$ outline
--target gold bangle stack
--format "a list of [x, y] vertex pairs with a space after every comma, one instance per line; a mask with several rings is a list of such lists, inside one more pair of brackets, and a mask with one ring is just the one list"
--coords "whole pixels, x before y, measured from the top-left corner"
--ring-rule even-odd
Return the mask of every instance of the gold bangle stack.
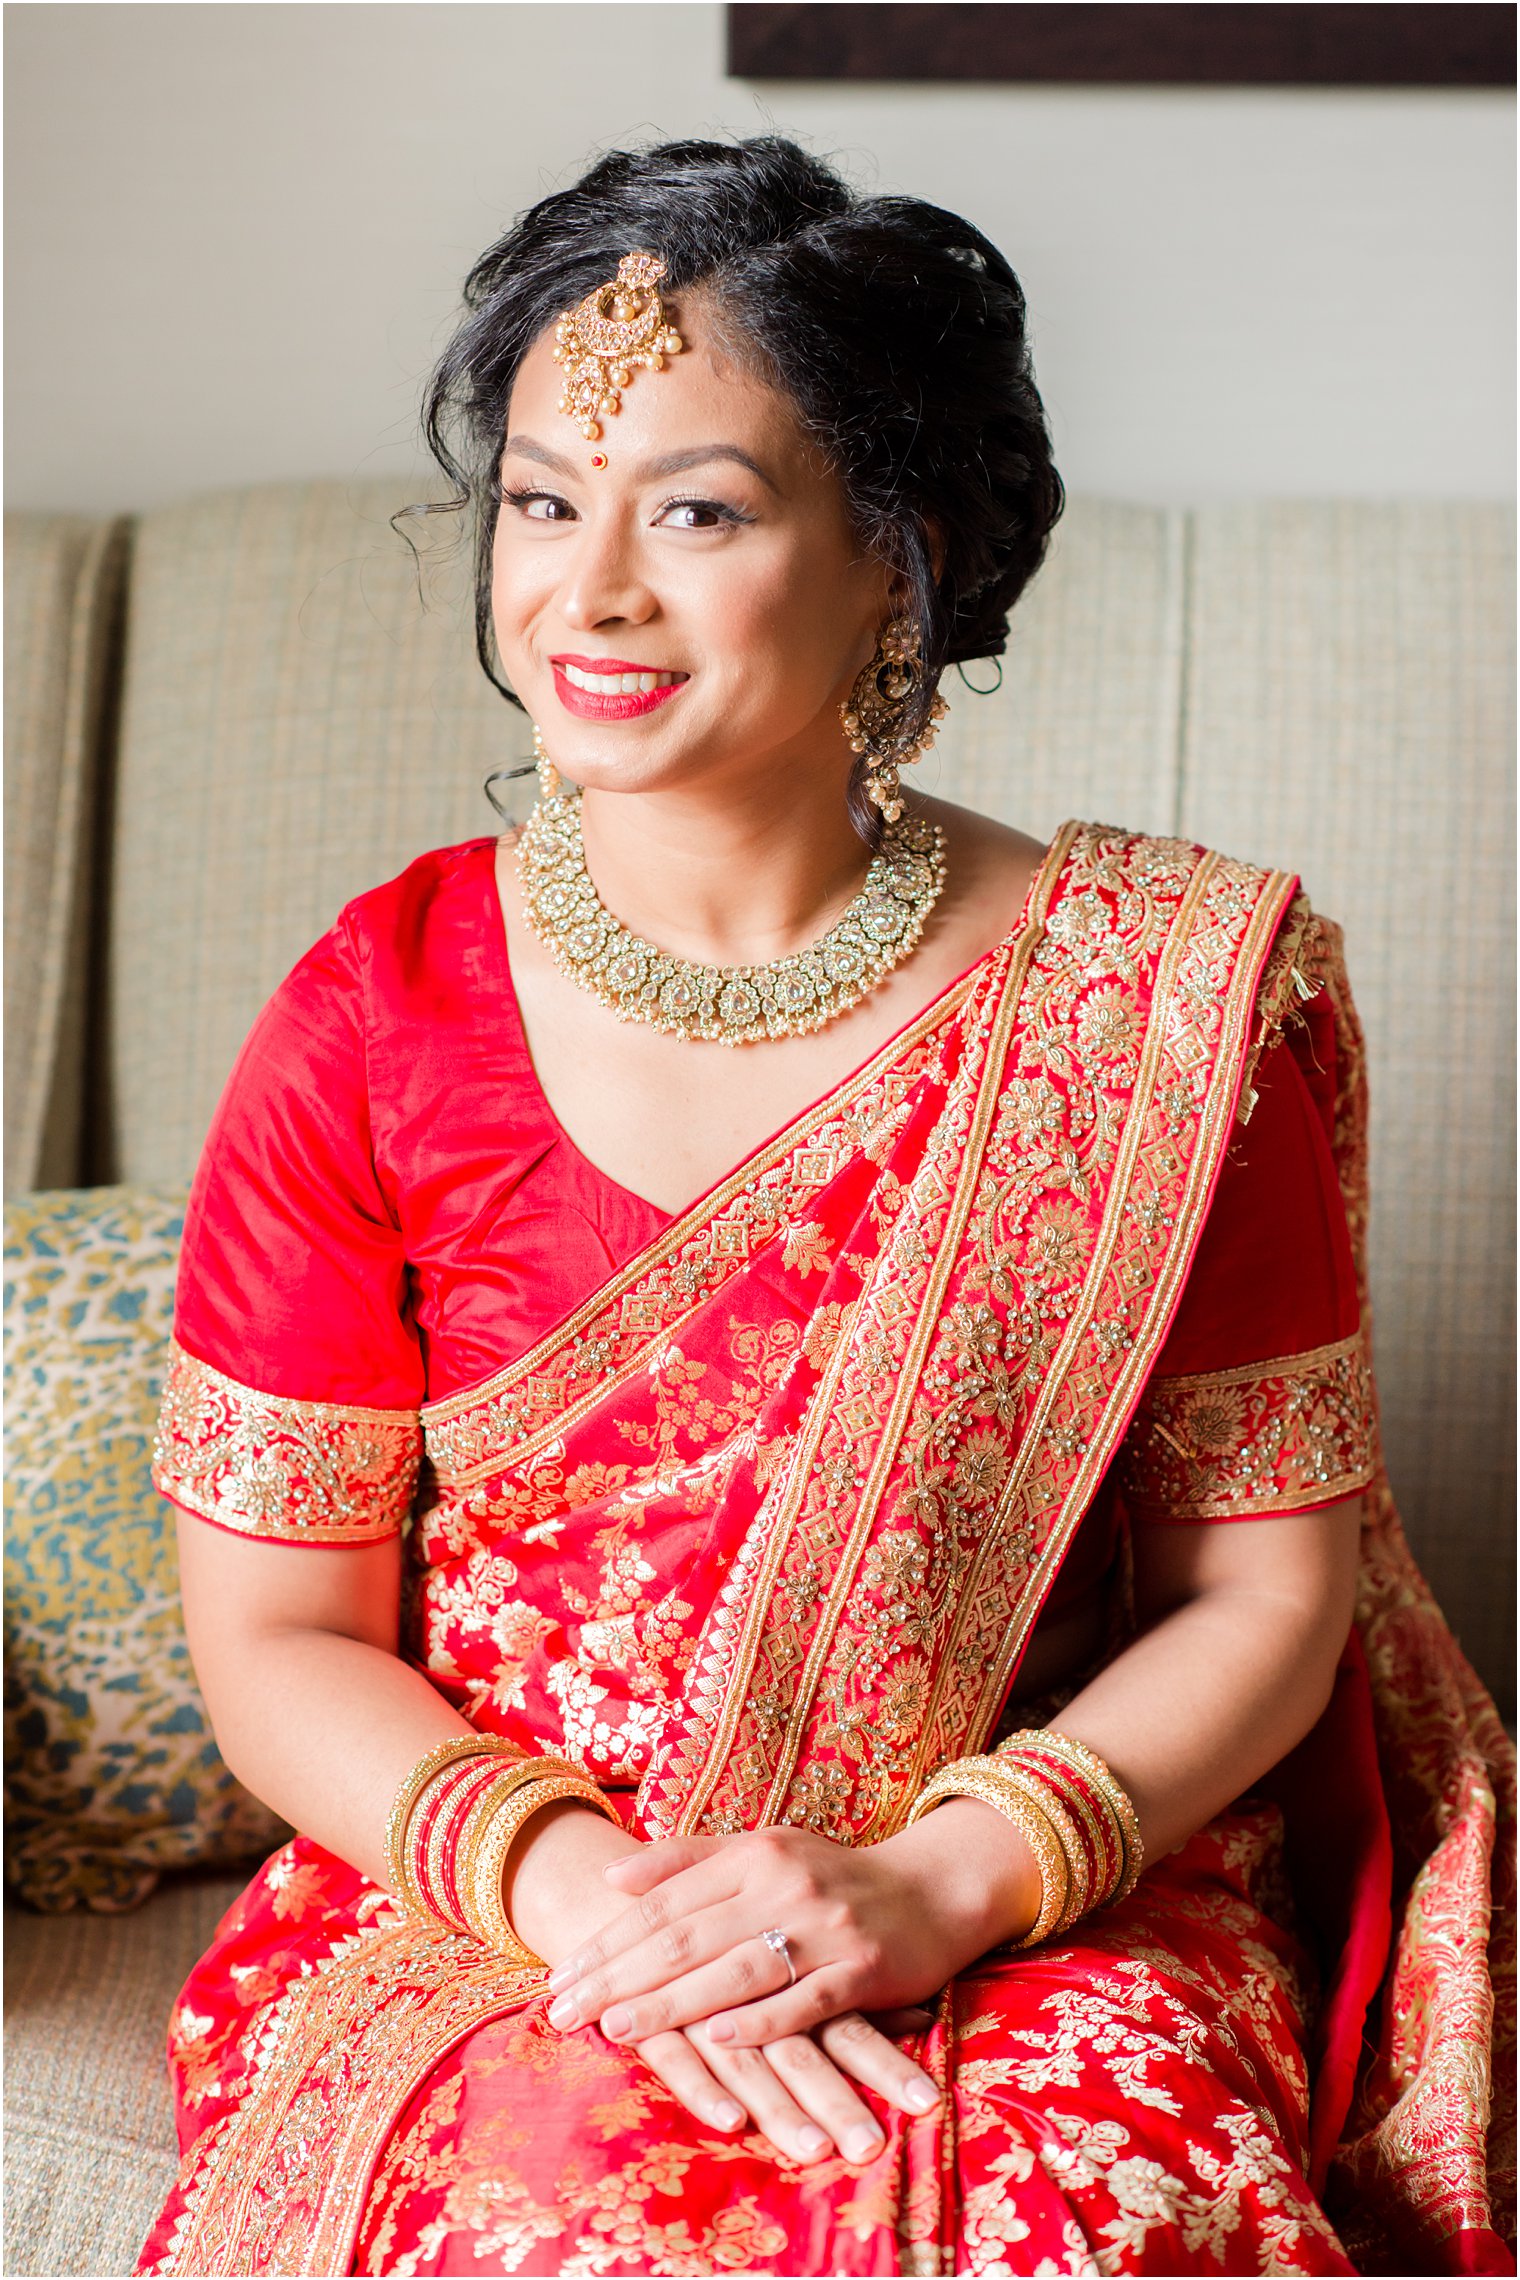
[[385, 1848], [390, 1887], [408, 1909], [456, 1933], [471, 1933], [521, 1967], [544, 1968], [543, 1961], [518, 1939], [507, 1916], [502, 1875], [512, 1842], [532, 1813], [556, 1799], [572, 1797], [618, 1820], [610, 1801], [581, 1767], [560, 1756], [530, 1755], [501, 1737], [472, 1733], [435, 1746], [408, 1773], [399, 1788], [386, 1825]]
[[1134, 1804], [1106, 1762], [1088, 1745], [1052, 1727], [1016, 1731], [997, 1746], [996, 1756], [1040, 1765], [1059, 1779], [1063, 1775], [1066, 1794], [1085, 1798], [1091, 1812], [1100, 1821], [1106, 1816], [1120, 1860], [1111, 1889], [1094, 1906], [1120, 1901], [1132, 1891], [1144, 1868], [1144, 1845]]
[[1064, 1932], [1089, 1912], [1127, 1894], [1143, 1867], [1143, 1846], [1133, 1804], [1103, 1760], [1084, 1745], [1049, 1728], [1013, 1734], [990, 1754], [954, 1760], [936, 1773], [909, 1810], [909, 1824], [951, 1796], [970, 1796], [993, 1805], [1027, 1839], [1041, 1878], [1041, 1901], [1032, 1927], [1012, 1945], [1023, 1949]]
[[1034, 1945], [1064, 1923], [1069, 1907], [1073, 1880], [1072, 1861], [1055, 1816], [1060, 1810], [1028, 1793], [994, 1757], [974, 1756], [953, 1761], [939, 1770], [916, 1799], [908, 1815], [909, 1824], [951, 1797], [969, 1796], [991, 1804], [1025, 1837], [1034, 1855], [1041, 1881], [1041, 1902], [1031, 1929], [1014, 1946]]
[[523, 1824], [542, 1806], [568, 1796], [596, 1807], [616, 1823], [617, 1815], [609, 1800], [581, 1770], [563, 1760], [534, 1760], [534, 1775], [525, 1783], [506, 1786], [510, 1776], [493, 1787], [473, 1817], [475, 1825], [461, 1852], [460, 1891], [468, 1928], [480, 1939], [522, 1965], [546, 1968], [542, 1961], [518, 1938], [507, 1915], [502, 1878], [508, 1853]]
[[390, 1886], [396, 1897], [415, 1912], [429, 1913], [409, 1873], [406, 1838], [424, 1791], [439, 1773], [463, 1759], [491, 1755], [522, 1755], [515, 1746], [499, 1737], [475, 1734], [453, 1737], [430, 1750], [414, 1765], [399, 1787], [386, 1824], [384, 1843]]

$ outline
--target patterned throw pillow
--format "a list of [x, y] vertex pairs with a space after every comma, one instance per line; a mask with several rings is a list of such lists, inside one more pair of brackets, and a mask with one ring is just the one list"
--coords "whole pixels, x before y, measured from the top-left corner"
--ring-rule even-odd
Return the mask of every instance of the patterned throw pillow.
[[286, 1832], [235, 1780], [220, 1759], [190, 1662], [179, 1605], [173, 1513], [149, 1481], [150, 1444], [164, 1371], [184, 1198], [125, 1187], [25, 1195], [6, 1206], [5, 1340], [7, 1877], [25, 1901], [45, 1911], [128, 1909], [144, 1900], [167, 1868], [229, 1864], [269, 1851]]

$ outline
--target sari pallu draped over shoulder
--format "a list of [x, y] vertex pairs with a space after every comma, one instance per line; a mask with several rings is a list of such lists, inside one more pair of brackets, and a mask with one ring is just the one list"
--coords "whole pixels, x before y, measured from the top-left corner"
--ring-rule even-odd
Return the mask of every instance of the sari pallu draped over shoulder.
[[[422, 1414], [430, 1483], [414, 1528], [408, 1618], [412, 1656], [476, 1725], [578, 1757], [644, 1839], [792, 1823], [853, 1846], [891, 1837], [938, 1766], [990, 1743], [1041, 1605], [1134, 1413], [1180, 1297], [1232, 1132], [1261, 1055], [1317, 997], [1335, 1020], [1339, 1079], [1334, 1148], [1360, 1257], [1366, 1198], [1364, 1061], [1334, 929], [1311, 915], [1295, 880], [1174, 841], [1068, 824], [1049, 849], [1016, 930], [855, 1075], [742, 1165], [519, 1362]], [[1325, 2003], [1315, 2179], [1363, 2270], [1500, 2270], [1486, 2174], [1492, 1984], [1511, 1927], [1490, 1912], [1497, 1824], [1512, 1829], [1506, 1739], [1410, 1561], [1381, 1471], [1369, 1504], [1355, 1654], [1338, 1697], [1343, 1732], [1370, 1695], [1394, 1827], [1400, 1913], [1370, 2059], [1355, 2069], [1366, 2005], [1383, 1960], [1363, 1937]], [[450, 2049], [542, 1993], [543, 1979], [403, 1917], [389, 1897], [315, 1847], [296, 1847], [255, 1905], [290, 1914], [289, 1961], [233, 2044], [206, 2029], [196, 2141], [142, 2269], [178, 2273], [348, 2271], [376, 2163], [406, 2102]], [[954, 2270], [955, 2125], [945, 2118], [917, 2181], [909, 2270]], [[1276, 1454], [1334, 1484], [1334, 1436]], [[561, 1575], [591, 1569], [601, 1588], [567, 1606]], [[1349, 1356], [1349, 1382], [1371, 1400], [1362, 1358]]]

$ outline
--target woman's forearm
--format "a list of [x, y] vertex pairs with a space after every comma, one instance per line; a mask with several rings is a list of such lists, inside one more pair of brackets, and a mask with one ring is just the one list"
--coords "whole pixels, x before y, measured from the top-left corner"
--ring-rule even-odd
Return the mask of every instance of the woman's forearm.
[[1328, 1701], [1349, 1618], [1314, 1622], [1293, 1604], [1243, 1590], [1221, 1589], [1182, 1606], [1145, 1634], [1077, 1694], [1052, 1722], [1108, 1759], [1135, 1805], [1148, 1860], [1184, 1841], [1282, 1759], [1313, 1725]]
[[[232, 1673], [221, 1673], [217, 1730], [223, 1754], [238, 1777], [293, 1825], [389, 1889], [383, 1834], [394, 1796], [408, 1771], [435, 1744], [472, 1731], [420, 1672], [382, 1649], [334, 1633], [292, 1630], [262, 1637], [258, 1649], [259, 1684], [227, 1685]], [[600, 1872], [603, 1862], [637, 1847], [637, 1840], [574, 1800], [557, 1800], [530, 1817], [508, 1853], [503, 1885], [510, 1919], [531, 1950], [553, 1963], [607, 1918], [610, 1900]]]
[[[1281, 1759], [1308, 1732], [1328, 1700], [1350, 1617], [1358, 1504], [1327, 1512], [1324, 1527], [1336, 1541], [1334, 1569], [1322, 1591], [1277, 1591], [1222, 1579], [1171, 1609], [1074, 1697], [1051, 1723], [1095, 1749], [1112, 1767], [1135, 1805], [1148, 1860], [1186, 1839]], [[995, 1807], [973, 1798], [951, 1798], [888, 1842], [910, 1859], [989, 1948], [1022, 1935], [1034, 1921], [1040, 1893], [1028, 1845]]]
[[241, 1670], [224, 1647], [216, 1668], [202, 1675], [220, 1750], [237, 1778], [298, 1829], [388, 1888], [383, 1834], [395, 1795], [408, 1771], [435, 1745], [471, 1730], [422, 1674], [386, 1650], [337, 1633], [294, 1628], [262, 1633], [248, 1645], [249, 1668]]

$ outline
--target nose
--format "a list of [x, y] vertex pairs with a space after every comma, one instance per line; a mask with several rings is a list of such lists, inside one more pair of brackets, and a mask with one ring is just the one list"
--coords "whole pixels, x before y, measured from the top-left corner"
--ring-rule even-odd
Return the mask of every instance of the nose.
[[585, 519], [574, 535], [558, 598], [559, 613], [564, 623], [575, 630], [590, 631], [615, 620], [641, 625], [654, 613], [655, 599], [642, 573], [635, 536], [622, 517], [613, 514]]

